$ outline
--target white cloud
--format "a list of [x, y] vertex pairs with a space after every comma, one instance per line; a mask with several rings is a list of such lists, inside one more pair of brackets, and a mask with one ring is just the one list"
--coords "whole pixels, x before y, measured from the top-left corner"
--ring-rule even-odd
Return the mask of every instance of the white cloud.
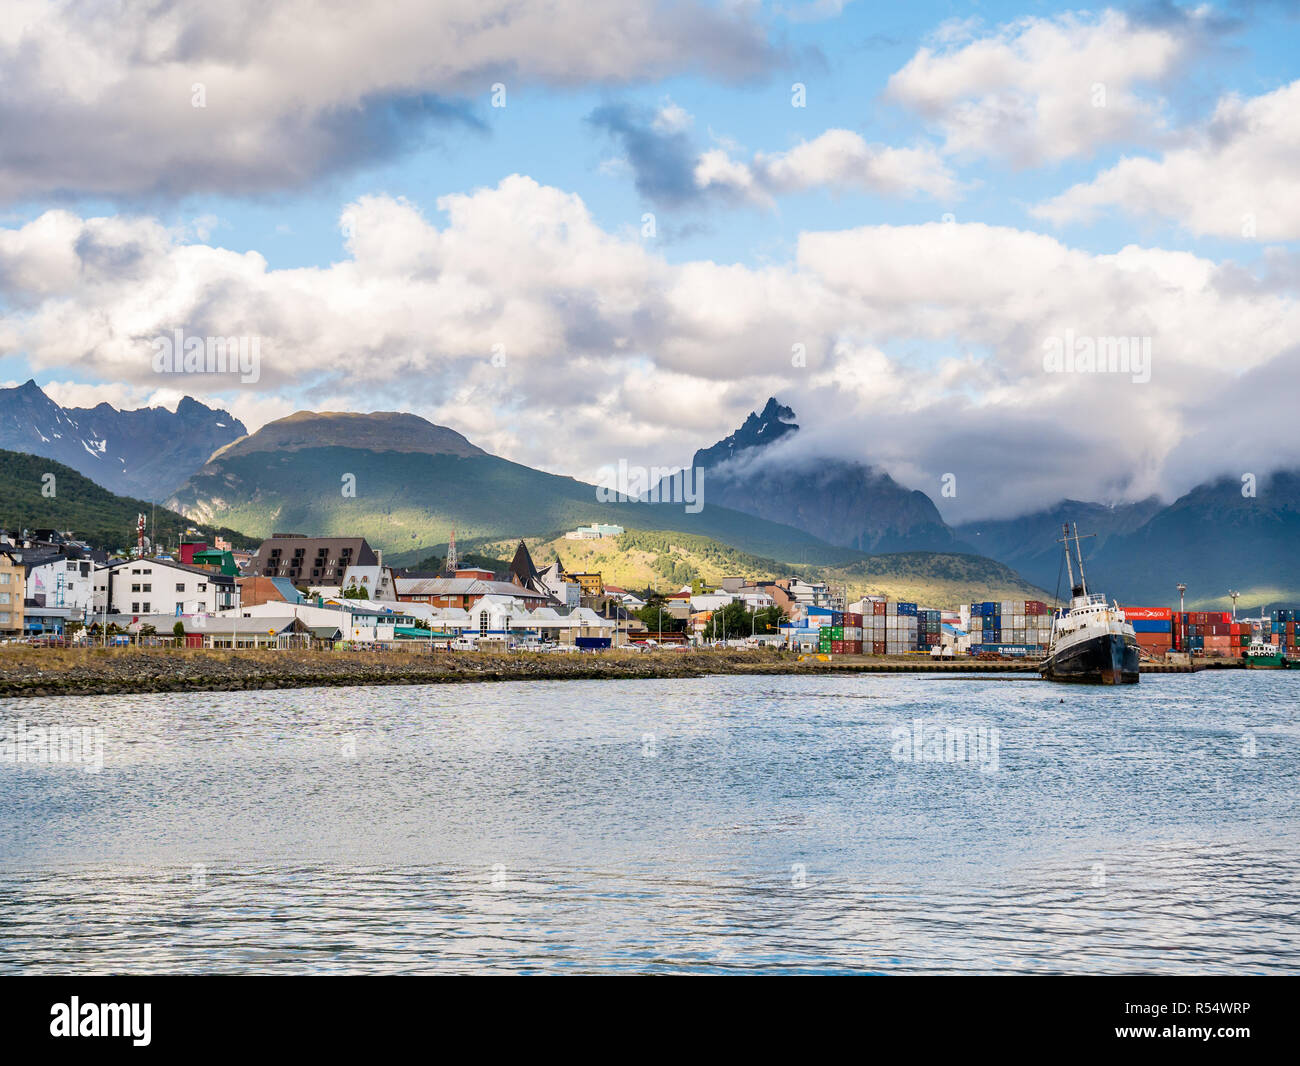
[[592, 4], [579, 0], [483, 0], [472, 5], [403, 0], [380, 4], [320, 4], [313, 0], [227, 0], [216, 6], [196, 0], [179, 0], [163, 5], [9, 3], [0, 26], [0, 123], [7, 145], [22, 144], [22, 152], [0, 151], [0, 201], [62, 192], [119, 195], [216, 191], [237, 194], [300, 184], [326, 172], [394, 154], [419, 141], [429, 122], [480, 123], [471, 100], [485, 108], [494, 82], [505, 84], [508, 96], [534, 84], [562, 87], [636, 82], [689, 72], [731, 81], [769, 70], [778, 57], [748, 5], [715, 6], [700, 0], [624, 0], [617, 4]]
[[1158, 159], [1126, 158], [1088, 182], [1077, 185], [1034, 209], [1033, 213], [1058, 224], [1089, 219], [1100, 210], [1114, 207], [1133, 215], [1169, 219], [1200, 235], [1289, 241], [1300, 236], [1300, 80], [1264, 95], [1245, 100], [1232, 95], [1220, 101], [1208, 123], [1181, 136], [1181, 143]]
[[[127, 396], [182, 390], [208, 402], [224, 402], [250, 425], [292, 409], [412, 410], [522, 462], [585, 477], [620, 455], [645, 464], [683, 463], [697, 447], [725, 434], [771, 393], [795, 407], [813, 443], [832, 454], [878, 462], [925, 489], [943, 472], [957, 471], [962, 486], [952, 516], [977, 516], [1050, 503], [1062, 493], [1096, 499], [1186, 488], [1168, 473], [1181, 443], [1205, 428], [1205, 396], [1228, 395], [1242, 375], [1294, 357], [1300, 312], [1285, 263], [1272, 262], [1268, 278], [1188, 253], [1130, 246], [1105, 256], [1084, 252], [1045, 235], [979, 224], [881, 226], [802, 234], [794, 261], [760, 268], [706, 261], [669, 263], [635, 238], [601, 230], [579, 197], [516, 175], [491, 188], [442, 197], [437, 219], [388, 196], [365, 197], [345, 208], [346, 254], [328, 267], [273, 270], [260, 255], [193, 244], [149, 218], [87, 219], [53, 211], [16, 229], [0, 229], [0, 270], [12, 308], [0, 327], [0, 357], [23, 357], [37, 374], [117, 382]], [[177, 327], [193, 335], [260, 336], [263, 362], [256, 389], [196, 375], [174, 378], [153, 373], [150, 340]], [[1153, 369], [1148, 385], [1122, 375], [1045, 374], [1044, 341], [1068, 330], [1079, 336], [1152, 337]], [[1300, 462], [1291, 396], [1261, 390], [1251, 417], [1274, 462]], [[1236, 462], [1236, 450], [1225, 441], [1222, 462]]]
[[1195, 44], [1201, 14], [1155, 25], [1138, 23], [1126, 14], [1108, 9], [1100, 14], [1066, 13], [1054, 18], [1030, 17], [1019, 19], [986, 36], [970, 39], [973, 27], [965, 21], [920, 50], [889, 79], [886, 96], [920, 114], [944, 132], [946, 152], [1003, 158], [1021, 167], [1091, 155], [1099, 146], [1162, 135], [1165, 127], [1161, 101], [1141, 95], [1139, 87], [1159, 83], [1177, 71]]
[[904, 148], [868, 144], [860, 135], [846, 129], [831, 129], [782, 153], [758, 153], [750, 165], [733, 159], [717, 148], [703, 154], [696, 165], [695, 180], [700, 189], [720, 189], [767, 206], [776, 195], [822, 187], [840, 191], [851, 190], [889, 196], [925, 195], [938, 199], [952, 199], [960, 195], [960, 184], [936, 152], [930, 147]]

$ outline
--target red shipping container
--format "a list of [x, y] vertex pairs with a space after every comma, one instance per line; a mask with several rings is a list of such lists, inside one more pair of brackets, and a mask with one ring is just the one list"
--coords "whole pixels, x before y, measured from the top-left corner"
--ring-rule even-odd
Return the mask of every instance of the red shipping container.
[[872, 642], [872, 650], [871, 654], [881, 656], [885, 655], [885, 642]]
[[884, 601], [873, 601], [873, 615], [886, 615], [886, 605]]

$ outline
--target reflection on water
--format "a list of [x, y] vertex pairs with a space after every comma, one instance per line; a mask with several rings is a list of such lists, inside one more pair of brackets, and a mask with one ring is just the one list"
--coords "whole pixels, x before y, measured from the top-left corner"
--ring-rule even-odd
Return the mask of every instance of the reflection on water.
[[[1296, 680], [1283, 673], [1149, 676], [1133, 690], [1064, 689], [1033, 681], [906, 676], [532, 683], [0, 701], [0, 736], [51, 725], [103, 727], [104, 770], [0, 761], [0, 972], [422, 972], [435, 971], [1294, 972], [1299, 941]], [[950, 740], [977, 734], [996, 743], [996, 763], [959, 757]]]

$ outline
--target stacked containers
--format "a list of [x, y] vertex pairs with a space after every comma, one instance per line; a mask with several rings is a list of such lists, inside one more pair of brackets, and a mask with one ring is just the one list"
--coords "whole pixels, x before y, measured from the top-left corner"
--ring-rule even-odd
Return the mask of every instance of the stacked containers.
[[1150, 607], [1133, 607], [1125, 606], [1123, 610], [1127, 621], [1132, 624], [1139, 647], [1152, 656], [1163, 657], [1173, 648], [1174, 612], [1168, 608]]
[[831, 613], [830, 620], [831, 624], [820, 628], [819, 636], [818, 651], [822, 653], [837, 654], [862, 654], [863, 615], [853, 612], [835, 612]]
[[1016, 600], [1012, 601], [986, 601], [970, 605], [970, 635], [973, 652], [992, 651], [1013, 646], [1028, 654], [1050, 643], [1051, 616], [1045, 602], [1034, 600]]
[[1173, 645], [1176, 650], [1220, 657], [1240, 657], [1249, 643], [1250, 625], [1233, 622], [1230, 612], [1173, 612]]
[[842, 636], [838, 647], [832, 647], [832, 652], [838, 654], [862, 654], [863, 628], [863, 615], [855, 612], [845, 612], [842, 617]]
[[1271, 629], [1272, 641], [1280, 646], [1283, 652], [1289, 656], [1294, 656], [1297, 651], [1297, 625], [1300, 620], [1300, 609], [1280, 609], [1272, 612], [1271, 619]]
[[863, 622], [863, 638], [864, 650], [869, 649], [869, 653], [875, 655], [885, 655], [887, 624], [887, 603], [883, 600], [877, 600], [872, 603], [873, 614], [869, 617], [864, 615]]
[[923, 651], [929, 651], [932, 646], [940, 642], [942, 619], [942, 612], [938, 610], [924, 609], [918, 608], [917, 615], [917, 649]]

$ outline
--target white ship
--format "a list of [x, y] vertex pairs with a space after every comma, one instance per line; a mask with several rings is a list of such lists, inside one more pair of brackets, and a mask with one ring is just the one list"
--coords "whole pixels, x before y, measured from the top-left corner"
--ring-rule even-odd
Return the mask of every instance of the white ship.
[[[1041, 676], [1052, 681], [1106, 684], [1130, 684], [1139, 682], [1139, 649], [1134, 631], [1118, 604], [1108, 604], [1105, 595], [1088, 592], [1076, 525], [1072, 535], [1068, 524], [1063, 526], [1065, 557], [1072, 595], [1070, 608], [1054, 619], [1049, 654], [1040, 667]], [[1080, 580], [1075, 584], [1070, 551], [1071, 538], [1074, 542]]]

